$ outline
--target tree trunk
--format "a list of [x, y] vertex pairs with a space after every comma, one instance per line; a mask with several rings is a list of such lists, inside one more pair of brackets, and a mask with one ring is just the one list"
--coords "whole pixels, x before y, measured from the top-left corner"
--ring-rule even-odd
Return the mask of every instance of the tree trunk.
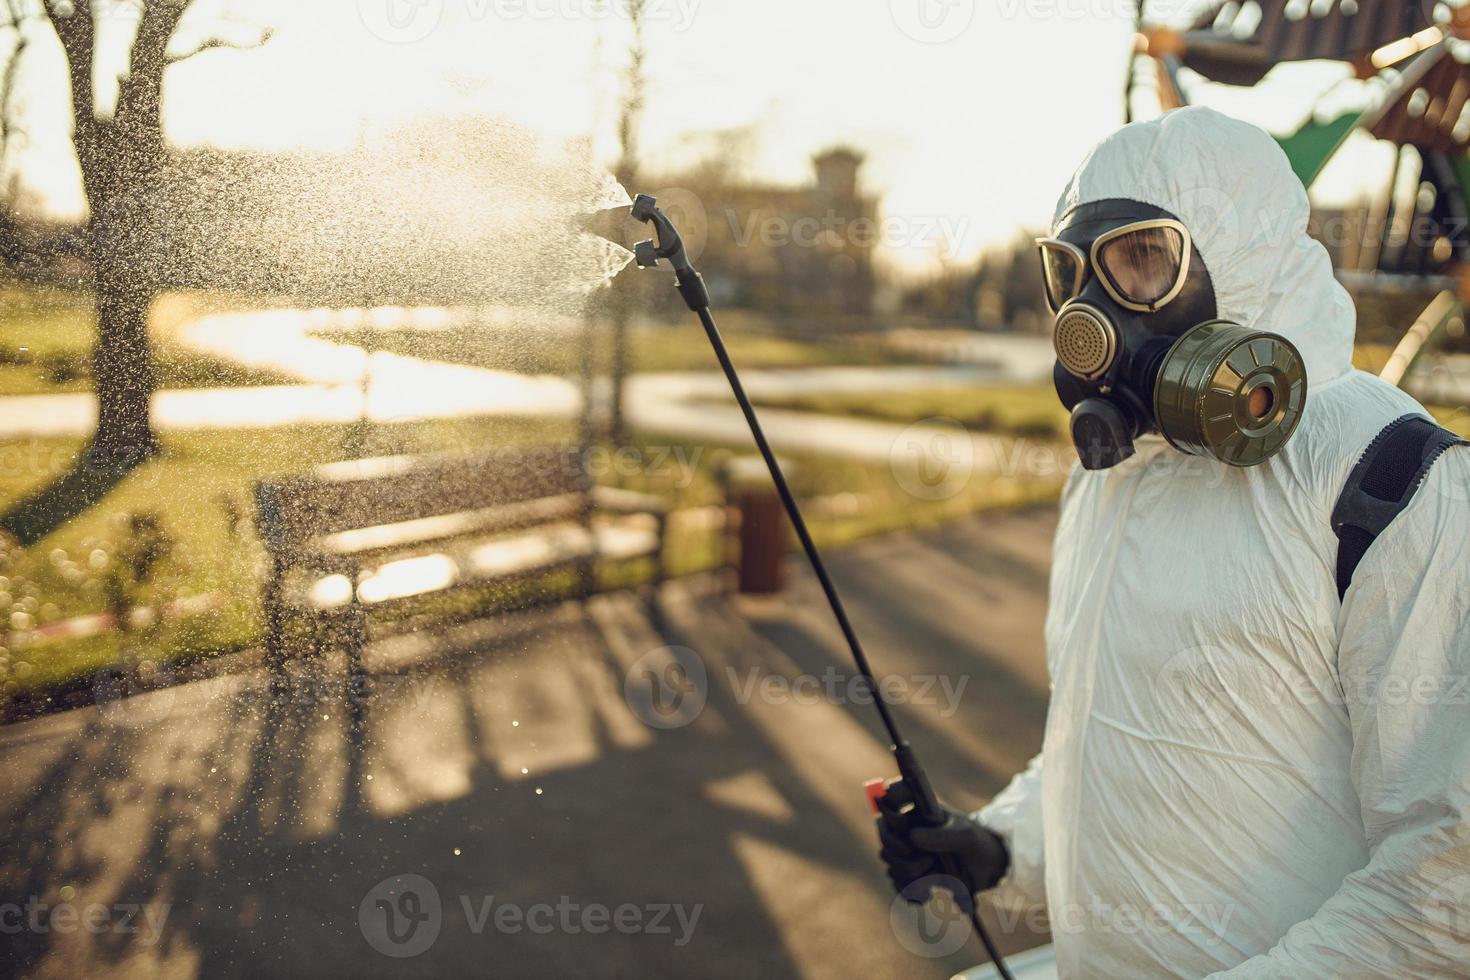
[[155, 385], [147, 316], [158, 287], [157, 204], [165, 155], [161, 116], [161, 92], [168, 43], [189, 0], [155, 0], [142, 4], [126, 72], [120, 76], [117, 99], [110, 118], [99, 118], [93, 83], [95, 36], [93, 2], [82, 2], [45, 7], [66, 55], [73, 112], [73, 139], [90, 214], [87, 228], [96, 297], [98, 337], [93, 360], [93, 384], [98, 403], [98, 425], [88, 456], [93, 462], [139, 464], [156, 453], [159, 446], [151, 425], [151, 400]]
[[159, 445], [151, 424], [151, 399], [156, 387], [151, 344], [146, 325], [154, 293], [144, 277], [133, 269], [125, 250], [122, 255], [95, 237], [94, 266], [98, 336], [93, 359], [93, 382], [98, 405], [97, 429], [88, 453], [112, 461], [142, 462], [156, 453]]
[[93, 357], [93, 385], [98, 404], [98, 426], [88, 454], [110, 462], [141, 463], [155, 454], [159, 445], [151, 425], [151, 400], [156, 386], [147, 320], [159, 279], [156, 267], [164, 258], [158, 247], [156, 203], [163, 163], [161, 132], [156, 126], [121, 126], [115, 122], [96, 122], [90, 127], [88, 153], [78, 153], [92, 213], [87, 226], [92, 263], [98, 331]]

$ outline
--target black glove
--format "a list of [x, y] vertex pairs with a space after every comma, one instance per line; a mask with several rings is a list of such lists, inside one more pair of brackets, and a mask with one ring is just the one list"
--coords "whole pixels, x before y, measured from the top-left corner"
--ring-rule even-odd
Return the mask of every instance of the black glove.
[[938, 826], [925, 825], [912, 808], [902, 812], [906, 795], [892, 790], [877, 800], [879, 815], [876, 821], [881, 845], [880, 855], [897, 892], [911, 902], [922, 903], [928, 899], [930, 888], [914, 886], [927, 876], [954, 875], [969, 892], [969, 896], [955, 896], [965, 906], [965, 899], [997, 885], [1009, 866], [1009, 854], [1001, 838], [960, 811], [941, 805], [946, 819]]

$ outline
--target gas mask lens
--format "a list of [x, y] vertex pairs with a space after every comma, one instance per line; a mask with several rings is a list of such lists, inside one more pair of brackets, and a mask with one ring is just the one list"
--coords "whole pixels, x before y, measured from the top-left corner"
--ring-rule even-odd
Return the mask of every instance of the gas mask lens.
[[1038, 239], [1037, 243], [1040, 249], [1046, 294], [1051, 309], [1054, 314], [1068, 301], [1078, 295], [1081, 289], [1086, 260], [1081, 250], [1072, 244], [1054, 239]]
[[1093, 244], [1094, 262], [1099, 276], [1115, 300], [1126, 308], [1142, 311], [1153, 311], [1167, 303], [1180, 291], [1187, 275], [1190, 250], [1187, 232], [1177, 221], [1159, 220], [1126, 226], [1100, 236]]
[[1072, 243], [1053, 238], [1037, 239], [1042, 262], [1047, 299], [1054, 313], [1081, 292], [1090, 268], [1113, 300], [1127, 309], [1140, 312], [1154, 312], [1178, 295], [1187, 278], [1191, 246], [1188, 232], [1180, 222], [1172, 219], [1154, 219], [1128, 224], [1101, 235], [1092, 244], [1089, 255]]

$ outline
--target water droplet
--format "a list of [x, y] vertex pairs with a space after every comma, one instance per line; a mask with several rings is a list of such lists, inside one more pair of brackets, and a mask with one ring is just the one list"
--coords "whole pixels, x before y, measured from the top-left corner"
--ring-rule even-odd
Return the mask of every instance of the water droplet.
[[59, 893], [61, 900], [65, 902], [69, 902], [75, 897], [76, 891], [73, 885], [65, 885], [60, 888]]

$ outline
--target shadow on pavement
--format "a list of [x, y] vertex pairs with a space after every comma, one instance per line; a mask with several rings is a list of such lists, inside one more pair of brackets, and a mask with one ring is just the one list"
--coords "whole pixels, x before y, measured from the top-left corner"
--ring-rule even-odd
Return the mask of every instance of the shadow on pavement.
[[[746, 603], [694, 581], [666, 585], [655, 615], [630, 595], [607, 596], [449, 633], [433, 655], [378, 659], [361, 742], [349, 738], [341, 666], [331, 657], [300, 665], [275, 692], [259, 673], [222, 677], [17, 725], [0, 732], [0, 915], [23, 924], [4, 938], [0, 975], [416, 977], [472, 973], [501, 977], [622, 976], [779, 977], [948, 976], [980, 958], [975, 944], [941, 955], [907, 952], [889, 924], [890, 900], [860, 783], [893, 768], [864, 706], [800, 702], [746, 682], [751, 673], [780, 682], [845, 666], [835, 631], [797, 589], [786, 603]], [[932, 762], [936, 782], [964, 804], [990, 794], [1038, 747], [1046, 691], [1032, 683], [1040, 642], [1003, 654], [931, 618], [932, 604], [903, 598], [853, 549], [833, 562], [865, 631], [895, 671], [974, 675], [949, 718], [920, 703], [902, 707], [902, 718]], [[628, 686], [669, 666], [669, 647], [686, 647], [705, 674], [702, 708], [675, 719], [648, 716]], [[883, 551], [890, 581], [935, 560], [928, 542]], [[982, 747], [974, 726], [1008, 732], [1005, 741]], [[1009, 951], [1035, 944], [1038, 934], [999, 936]]]

